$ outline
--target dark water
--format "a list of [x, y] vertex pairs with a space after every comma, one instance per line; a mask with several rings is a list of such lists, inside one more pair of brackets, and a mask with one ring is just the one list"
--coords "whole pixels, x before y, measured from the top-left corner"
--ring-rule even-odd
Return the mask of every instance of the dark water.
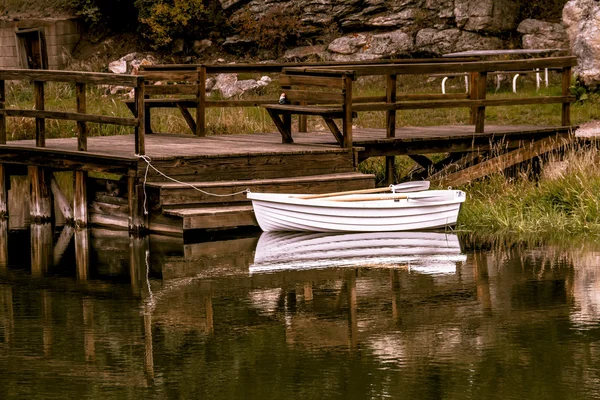
[[258, 234], [240, 238], [184, 244], [180, 239], [153, 236], [142, 240], [103, 230], [53, 232], [49, 225], [0, 236], [0, 399], [161, 399], [165, 398], [272, 399], [600, 399], [600, 252], [588, 245], [572, 251], [516, 246], [488, 251], [475, 251], [452, 235], [433, 236], [353, 237], [310, 235], [263, 236], [257, 248]]

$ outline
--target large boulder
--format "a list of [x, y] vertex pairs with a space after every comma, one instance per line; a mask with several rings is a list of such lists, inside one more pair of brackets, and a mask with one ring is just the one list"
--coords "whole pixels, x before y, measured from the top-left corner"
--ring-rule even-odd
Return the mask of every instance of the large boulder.
[[330, 43], [327, 49], [331, 54], [331, 59], [335, 61], [360, 61], [387, 58], [409, 54], [413, 48], [413, 38], [406, 33], [400, 30], [378, 34], [364, 33], [359, 33], [346, 36], [336, 39]]
[[532, 19], [527, 19], [518, 24], [517, 31], [523, 35], [522, 40], [522, 47], [525, 49], [541, 49], [564, 48], [568, 48], [569, 43], [566, 31], [562, 25], [558, 23], [554, 23]]
[[455, 0], [454, 12], [458, 28], [468, 31], [479, 32], [498, 33], [507, 32], [515, 29], [518, 23], [518, 17], [520, 9], [520, 2], [516, 0]]
[[594, 88], [598, 87], [600, 83], [600, 3], [594, 0], [570, 0], [565, 6], [563, 10], [563, 22], [566, 28], [573, 54], [578, 57], [578, 64], [575, 70], [576, 74], [585, 85]]
[[488, 37], [472, 32], [468, 32], [457, 29], [447, 29], [443, 30], [429, 29], [422, 29], [417, 34], [415, 44], [415, 48], [422, 52], [438, 55], [454, 52], [474, 50], [498, 49], [503, 47], [503, 41], [496, 37]]

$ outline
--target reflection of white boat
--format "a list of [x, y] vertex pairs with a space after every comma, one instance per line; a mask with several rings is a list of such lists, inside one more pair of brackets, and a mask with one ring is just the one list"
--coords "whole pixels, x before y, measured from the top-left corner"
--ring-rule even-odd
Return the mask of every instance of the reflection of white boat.
[[434, 232], [384, 232], [362, 233], [342, 233], [338, 234], [316, 233], [267, 232], [261, 235], [257, 245], [254, 263], [250, 265], [250, 273], [269, 272], [290, 269], [314, 269], [330, 267], [358, 266], [379, 267], [405, 265], [412, 270], [427, 273], [456, 273], [456, 262], [466, 261], [466, 255], [462, 254], [457, 236], [453, 234]]
[[305, 198], [301, 195], [266, 193], [248, 193], [247, 197], [252, 200], [253, 207], [258, 223], [263, 231], [363, 232], [401, 231], [430, 229], [451, 226], [456, 223], [461, 203], [465, 201], [465, 193], [458, 190], [430, 190], [404, 194], [360, 194], [321, 198]]

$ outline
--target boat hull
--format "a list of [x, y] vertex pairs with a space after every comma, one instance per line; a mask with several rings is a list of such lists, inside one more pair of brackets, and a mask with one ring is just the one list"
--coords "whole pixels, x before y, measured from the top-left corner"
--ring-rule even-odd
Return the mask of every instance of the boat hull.
[[428, 191], [411, 194], [408, 199], [341, 202], [326, 199], [304, 200], [297, 195], [265, 193], [249, 193], [248, 198], [252, 200], [254, 211], [259, 225], [263, 231], [302, 231], [325, 232], [383, 232], [433, 229], [451, 226], [456, 223], [461, 204], [465, 199], [464, 192], [456, 190]]

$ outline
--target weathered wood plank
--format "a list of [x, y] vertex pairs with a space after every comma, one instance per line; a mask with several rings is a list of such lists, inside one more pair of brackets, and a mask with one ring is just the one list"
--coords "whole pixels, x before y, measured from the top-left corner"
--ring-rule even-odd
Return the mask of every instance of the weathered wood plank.
[[339, 92], [332, 92], [308, 90], [287, 90], [285, 91], [288, 101], [297, 101], [301, 102], [305, 101], [311, 103], [317, 104], [321, 102], [331, 102], [340, 104], [343, 103], [345, 97]]
[[[145, 84], [140, 80], [135, 88], [135, 93], [134, 98], [136, 107], [136, 112], [135, 116], [137, 119], [137, 124], [134, 130], [135, 144], [135, 155], [145, 155], [146, 118], [145, 114], [146, 110], [144, 105], [145, 91]], [[148, 125], [148, 130], [151, 127]]]
[[[577, 58], [570, 56], [564, 57], [555, 57], [512, 60], [479, 61], [473, 62], [434, 63], [430, 62], [420, 63], [413, 63], [369, 65], [355, 65], [348, 69], [353, 72], [358, 76], [371, 75], [382, 75], [395, 74], [402, 75], [411, 74], [420, 75], [474, 72], [515, 71], [526, 71], [536, 69], [574, 67], [577, 63]], [[324, 73], [331, 67], [313, 67], [309, 68], [286, 68], [286, 71], [293, 72], [316, 73], [314, 74]]]
[[571, 103], [577, 99], [573, 96], [540, 96], [540, 97], [505, 99], [496, 99], [454, 100], [440, 101], [414, 102], [410, 101], [404, 102], [398, 102], [394, 104], [376, 103], [357, 104], [352, 107], [355, 112], [372, 111], [405, 110], [418, 109], [452, 108], [471, 107], [506, 106], [521, 105]]
[[[0, 113], [0, 144], [6, 144], [6, 118], [4, 114]], [[6, 94], [5, 81], [0, 79], [0, 110], [3, 110], [5, 108]]]
[[28, 173], [31, 186], [30, 197], [30, 215], [33, 221], [38, 222], [50, 221], [52, 215], [52, 211], [49, 180], [45, 169], [37, 166], [28, 166]]
[[75, 226], [78, 228], [85, 228], [88, 224], [88, 212], [87, 189], [87, 179], [88, 175], [86, 171], [75, 170], [74, 175], [74, 198], [73, 215]]
[[183, 230], [202, 229], [229, 228], [248, 226], [258, 226], [251, 204], [245, 206], [215, 207], [209, 207], [169, 210], [165, 210], [165, 214], [176, 216], [183, 218]]
[[[571, 67], [564, 67], [562, 74], [562, 83], [561, 87], [563, 96], [567, 96], [570, 94], [571, 78]], [[570, 106], [572, 101], [564, 101], [562, 107], [561, 122], [562, 126], [568, 126], [571, 124], [570, 111]]]
[[197, 137], [202, 137], [207, 134], [206, 129], [206, 81], [207, 75], [206, 68], [202, 66], [197, 69], [197, 76], [198, 76], [196, 97], [198, 101], [196, 108], [196, 128], [194, 131]]
[[[76, 103], [77, 113], [82, 114], [86, 114], [86, 87], [85, 83], [76, 83]], [[87, 134], [86, 123], [83, 121], [78, 121], [77, 124], [78, 150], [83, 151], [87, 151]]]
[[68, 201], [59, 186], [53, 175], [50, 181], [50, 186], [53, 196], [54, 194], [54, 199], [66, 221], [73, 221], [73, 212], [71, 207]]
[[[36, 112], [42, 112], [45, 108], [45, 99], [44, 82], [36, 81], [34, 83], [34, 100]], [[37, 116], [35, 121], [36, 127], [36, 147], [45, 147], [45, 117]]]
[[351, 149], [353, 146], [353, 131], [352, 120], [354, 115], [352, 108], [352, 99], [353, 83], [354, 77], [349, 75], [344, 75], [344, 85], [343, 89], [344, 93], [344, 113], [342, 123], [342, 132], [344, 140], [342, 148]]
[[196, 95], [198, 90], [198, 85], [194, 84], [179, 84], [175, 85], [146, 85], [146, 94], [149, 95]]
[[185, 120], [188, 126], [193, 133], [196, 133], [197, 126], [195, 121], [191, 115], [187, 108], [178, 103], [177, 102], [177, 106]]
[[90, 84], [121, 85], [120, 86], [136, 87], [137, 83], [143, 81], [143, 77], [137, 76], [120, 74], [104, 73], [78, 72], [51, 70], [11, 69], [0, 69], [0, 80], [19, 80], [45, 82], [51, 81], [54, 82], [67, 82], [74, 83], [78, 82]]
[[49, 119], [68, 120], [80, 122], [88, 122], [108, 124], [127, 126], [137, 126], [138, 122], [137, 118], [117, 117], [75, 113], [71, 112], [49, 111], [28, 110], [20, 109], [6, 109], [4, 110], [0, 110], [0, 114], [12, 117], [24, 117], [42, 119]]
[[[198, 181], [209, 181], [242, 179], [294, 177], [306, 175], [320, 175], [330, 173], [354, 172], [353, 157], [352, 153], [348, 153], [298, 154], [264, 155], [228, 157], [197, 158], [191, 159], [176, 157], [166, 160], [154, 160], [153, 165], [167, 175], [180, 179], [188, 179]], [[148, 181], [164, 181], [164, 178], [151, 169], [148, 173]], [[145, 172], [145, 165], [140, 163], [138, 171], [141, 177]]]
[[[269, 180], [264, 179], [243, 181], [206, 182], [198, 182], [194, 185], [205, 192], [227, 197], [219, 197], [197, 191], [187, 186], [178, 184], [149, 184], [149, 186], [160, 187], [160, 196], [159, 201], [161, 206], [170, 206], [186, 204], [218, 203], [222, 202], [233, 203], [239, 202], [248, 203], [245, 193], [240, 193], [247, 189], [258, 192], [297, 193], [325, 193], [346, 190], [357, 190], [375, 187], [374, 175], [355, 173], [316, 176], [306, 176], [295, 178], [277, 178]], [[239, 193], [233, 196], [226, 196], [233, 193]]]
[[340, 89], [340, 90], [344, 88], [344, 81], [339, 77], [315, 76], [293, 75], [284, 75], [286, 74], [280, 76], [280, 85], [285, 86], [312, 86], [325, 87], [333, 89]]
[[456, 186], [464, 184], [486, 176], [496, 172], [500, 172], [509, 167], [560, 148], [568, 144], [571, 140], [563, 138], [548, 137], [507, 153], [503, 154], [460, 171], [446, 176], [441, 179], [442, 184], [447, 185]]
[[329, 129], [340, 146], [344, 146], [344, 136], [333, 119], [323, 116], [323, 119]]
[[8, 214], [8, 187], [9, 179], [7, 179], [7, 172], [4, 164], [0, 163], [0, 219], [6, 218]]

